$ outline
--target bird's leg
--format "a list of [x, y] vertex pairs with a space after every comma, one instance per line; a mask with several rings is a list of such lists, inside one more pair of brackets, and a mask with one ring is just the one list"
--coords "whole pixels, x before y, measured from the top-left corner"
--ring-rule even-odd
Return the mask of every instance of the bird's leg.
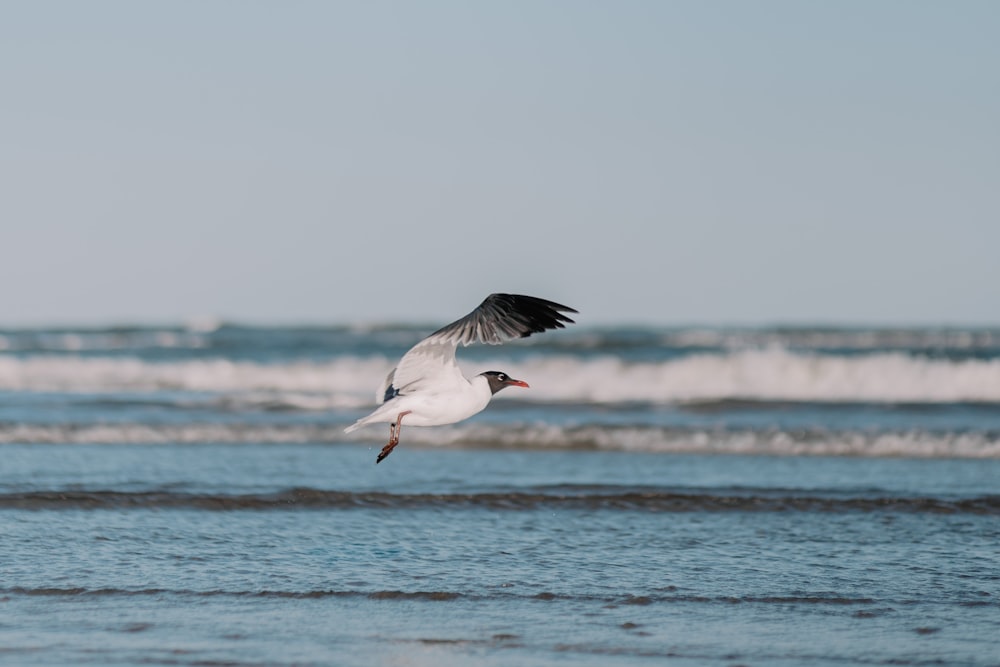
[[377, 458], [376, 464], [380, 463], [382, 460], [388, 456], [399, 442], [399, 433], [401, 429], [401, 419], [404, 413], [398, 416], [396, 421], [390, 425], [390, 438], [388, 443], [383, 448]]
[[387, 457], [398, 444], [401, 427], [401, 423], [402, 419], [405, 415], [410, 414], [410, 411], [404, 411], [398, 415], [396, 421], [390, 425], [390, 440], [388, 444], [384, 446], [377, 458], [376, 462], [377, 464]]

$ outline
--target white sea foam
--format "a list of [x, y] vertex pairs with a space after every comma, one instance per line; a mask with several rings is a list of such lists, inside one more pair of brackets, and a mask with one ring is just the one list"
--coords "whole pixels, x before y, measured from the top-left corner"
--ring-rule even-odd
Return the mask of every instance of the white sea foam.
[[134, 423], [129, 424], [0, 424], [0, 443], [35, 444], [187, 444], [220, 443], [280, 443], [325, 442], [342, 439], [342, 426], [231, 424], [216, 423], [167, 425]]
[[[594, 450], [669, 453], [945, 458], [1000, 458], [1000, 435], [981, 433], [879, 432], [858, 431], [840, 432], [817, 431], [691, 430], [646, 426], [614, 426], [588, 425], [566, 428], [542, 424], [500, 425], [477, 423], [429, 429], [412, 428], [406, 431], [405, 443], [415, 447], [531, 449], [540, 450]], [[303, 425], [222, 424], [218, 423], [166, 425], [158, 424], [0, 424], [0, 444], [163, 444], [250, 443], [278, 444], [299, 443], [367, 443], [376, 448], [384, 444], [386, 433], [381, 429], [370, 429], [350, 435], [343, 434], [343, 424]]]
[[[522, 398], [550, 401], [609, 403], [634, 401], [664, 403], [731, 399], [813, 401], [910, 402], [1000, 402], [1000, 359], [951, 361], [887, 353], [844, 357], [798, 354], [779, 349], [688, 356], [654, 363], [630, 363], [611, 356], [586, 359], [564, 355], [537, 356], [519, 361], [492, 360], [465, 367], [469, 375], [492, 367], [528, 381], [533, 390]], [[372, 393], [394, 362], [384, 357], [342, 357], [322, 362], [262, 363], [216, 359], [158, 363], [129, 358], [89, 358], [52, 356], [18, 357], [0, 356], [0, 390], [98, 392], [174, 390], [223, 393], [272, 392], [289, 394], [289, 404], [308, 396], [335, 395], [334, 406], [369, 405]]]
[[334, 361], [318, 363], [304, 361], [279, 364], [268, 364], [220, 359], [192, 360], [165, 363], [145, 361], [133, 358], [36, 356], [26, 358], [0, 357], [0, 389], [29, 391], [105, 392], [175, 390], [199, 392], [246, 392], [261, 391], [303, 393], [355, 392], [362, 386], [366, 394], [371, 394], [389, 365], [384, 358], [342, 358]]
[[[586, 425], [568, 428], [545, 424], [526, 425], [512, 428], [472, 423], [434, 429], [410, 429], [407, 436], [409, 442], [425, 446], [500, 447], [535, 449], [585, 449], [665, 453], [855, 456], [873, 457], [982, 458], [1000, 458], [1000, 435], [984, 433], [933, 433], [921, 431], [891, 432], [850, 431], [838, 432], [821, 430], [788, 432], [784, 431], [679, 429], [650, 426], [622, 426]], [[379, 432], [364, 434], [377, 443], [383, 434]]]
[[954, 361], [917, 358], [897, 353], [876, 354], [850, 357], [794, 354], [779, 348], [718, 354], [694, 355], [657, 363], [630, 363], [611, 357], [582, 361], [567, 357], [544, 358], [524, 364], [508, 364], [507, 372], [530, 381], [536, 397], [551, 400], [609, 403], [626, 401], [677, 402], [731, 399], [813, 401], [929, 402], [1000, 401], [1000, 360], [980, 360]]

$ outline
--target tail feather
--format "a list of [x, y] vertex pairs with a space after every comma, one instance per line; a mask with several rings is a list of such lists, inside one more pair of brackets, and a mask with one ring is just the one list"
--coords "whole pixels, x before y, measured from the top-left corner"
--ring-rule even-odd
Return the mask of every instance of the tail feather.
[[363, 418], [358, 420], [349, 426], [344, 429], [344, 433], [350, 433], [358, 429], [367, 424], [366, 419], [367, 418]]
[[388, 423], [394, 421], [396, 411], [395, 406], [388, 407], [384, 404], [371, 413], [355, 422], [343, 430], [346, 434], [369, 424], [383, 422]]

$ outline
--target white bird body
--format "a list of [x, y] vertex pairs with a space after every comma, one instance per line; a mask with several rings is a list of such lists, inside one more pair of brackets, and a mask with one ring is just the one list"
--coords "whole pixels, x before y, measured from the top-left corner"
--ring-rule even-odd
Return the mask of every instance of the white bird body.
[[476, 309], [466, 316], [436, 331], [412, 347], [388, 375], [376, 395], [378, 408], [345, 429], [347, 433], [371, 423], [390, 423], [390, 440], [377, 458], [377, 463], [386, 457], [398, 443], [403, 417], [411, 426], [432, 426], [449, 424], [461, 421], [483, 410], [496, 392], [508, 386], [528, 387], [527, 383], [497, 371], [487, 371], [469, 379], [464, 376], [455, 359], [456, 347], [477, 342], [495, 344], [555, 328], [563, 328], [564, 322], [573, 323], [563, 312], [578, 312], [571, 308], [535, 297], [505, 294], [492, 294]]
[[435, 426], [455, 423], [471, 417], [484, 409], [489, 403], [493, 395], [488, 382], [484, 376], [479, 375], [470, 380], [462, 377], [461, 381], [465, 386], [447, 385], [437, 389], [399, 396], [382, 405], [370, 414], [346, 428], [344, 432], [350, 432], [365, 425], [375, 423], [394, 423], [401, 412], [409, 412], [405, 420], [408, 426]]

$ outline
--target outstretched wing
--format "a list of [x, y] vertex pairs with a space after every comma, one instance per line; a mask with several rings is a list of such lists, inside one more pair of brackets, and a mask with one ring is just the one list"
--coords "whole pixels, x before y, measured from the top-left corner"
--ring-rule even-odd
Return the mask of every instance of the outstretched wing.
[[574, 323], [564, 312], [577, 313], [574, 309], [554, 302], [530, 296], [495, 293], [486, 298], [476, 309], [464, 317], [436, 331], [421, 342], [418, 346], [431, 341], [438, 341], [466, 345], [477, 343], [498, 344], [517, 338], [522, 338], [551, 329], [563, 328], [565, 323]]
[[447, 386], [453, 383], [466, 382], [454, 358], [458, 344], [465, 346], [475, 343], [497, 344], [553, 329], [563, 328], [565, 324], [575, 322], [563, 313], [577, 313], [575, 309], [550, 301], [530, 296], [496, 293], [490, 295], [473, 311], [464, 317], [435, 331], [412, 348], [404, 355], [397, 366], [388, 376], [379, 391], [378, 399], [380, 404], [398, 394], [416, 390], [423, 384]]

